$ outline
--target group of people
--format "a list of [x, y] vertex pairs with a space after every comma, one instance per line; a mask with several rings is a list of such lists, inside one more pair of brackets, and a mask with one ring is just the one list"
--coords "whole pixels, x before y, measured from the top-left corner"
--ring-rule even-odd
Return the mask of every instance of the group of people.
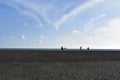
[[[61, 48], [61, 50], [66, 50], [67, 48], [65, 46], [65, 49], [62, 45]], [[80, 50], [82, 50], [82, 46], [80, 46]], [[88, 50], [91, 48], [87, 47], [87, 51]]]
[[67, 48], [65, 46], [65, 49], [62, 45], [61, 50], [66, 50]]
[[[82, 50], [82, 46], [80, 46], [80, 50]], [[87, 47], [87, 51], [88, 50], [91, 48]]]

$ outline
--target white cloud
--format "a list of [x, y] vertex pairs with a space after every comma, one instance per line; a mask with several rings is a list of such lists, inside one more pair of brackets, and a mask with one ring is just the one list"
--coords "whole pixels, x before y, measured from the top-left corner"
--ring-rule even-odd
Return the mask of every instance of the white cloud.
[[95, 41], [94, 42], [94, 46], [100, 48], [98, 47], [105, 48], [120, 48], [120, 44], [119, 43], [120, 39], [119, 34], [120, 36], [120, 18], [116, 18], [111, 20], [106, 24], [108, 25], [99, 28], [95, 31], [93, 36], [91, 36], [91, 40]]
[[[107, 35], [111, 35], [112, 37], [114, 36], [114, 37], [118, 37], [118, 35], [120, 34], [120, 18], [115, 18], [115, 19], [113, 19], [109, 22], [107, 26], [99, 28], [95, 33], [100, 35], [101, 33], [104, 34], [104, 35], [107, 34]], [[113, 36], [112, 35], [113, 35]]]
[[21, 34], [23, 35], [20, 35], [20, 39], [25, 40], [26, 39], [25, 35]]
[[79, 31], [74, 29], [73, 31], [73, 35], [76, 35], [80, 33]]
[[[86, 34], [83, 34], [78, 37], [79, 36], [73, 36], [75, 37], [71, 36], [66, 36], [59, 38], [61, 37], [57, 37], [56, 41], [57, 40], [60, 40], [60, 42], [58, 41], [59, 46], [65, 46], [71, 48], [79, 48], [81, 45], [83, 48], [87, 48], [89, 46], [90, 48], [94, 48], [97, 49], [95, 48], [102, 49], [120, 49], [120, 36], [119, 38], [120, 34], [120, 18], [116, 18], [112, 19], [106, 22], [105, 25], [98, 28], [94, 31], [95, 30], [91, 30], [92, 34], [93, 35], [88, 35], [87, 33], [89, 32], [86, 32]], [[78, 33], [78, 31], [77, 30], [73, 30], [74, 33]]]
[[63, 16], [57, 21], [54, 23], [54, 25], [56, 28], [57, 29], [65, 22], [69, 19], [81, 13], [90, 8], [99, 3], [105, 1], [103, 0], [89, 0], [89, 1], [82, 5], [78, 6], [72, 11], [70, 13]]

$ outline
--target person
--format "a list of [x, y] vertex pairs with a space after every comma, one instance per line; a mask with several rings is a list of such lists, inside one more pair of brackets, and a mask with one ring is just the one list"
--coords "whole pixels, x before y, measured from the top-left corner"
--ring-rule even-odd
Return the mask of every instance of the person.
[[65, 50], [67, 50], [66, 46], [64, 49]]
[[86, 49], [89, 50], [89, 47]]
[[64, 50], [63, 46], [61, 46], [61, 50]]
[[82, 46], [80, 46], [80, 50], [82, 50]]

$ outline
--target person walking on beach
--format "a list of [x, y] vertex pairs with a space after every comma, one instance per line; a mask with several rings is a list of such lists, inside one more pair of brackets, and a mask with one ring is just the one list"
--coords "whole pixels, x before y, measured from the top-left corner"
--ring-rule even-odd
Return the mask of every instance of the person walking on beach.
[[89, 47], [86, 49], [89, 50]]
[[82, 46], [80, 46], [80, 50], [82, 50]]
[[61, 46], [61, 50], [64, 50], [63, 46]]

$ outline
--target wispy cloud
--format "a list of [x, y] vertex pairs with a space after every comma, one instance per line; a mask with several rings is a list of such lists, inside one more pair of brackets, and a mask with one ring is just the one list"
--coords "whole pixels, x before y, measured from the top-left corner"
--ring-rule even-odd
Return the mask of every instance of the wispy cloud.
[[54, 25], [56, 28], [57, 29], [68, 20], [73, 17], [74, 17], [88, 9], [99, 3], [103, 2], [105, 0], [89, 0], [89, 1], [85, 3], [82, 5], [77, 6], [77, 7], [68, 14], [67, 14], [63, 16], [57, 21], [54, 23]]
[[100, 19], [105, 17], [106, 15], [107, 14], [102, 14], [98, 16], [93, 18], [88, 22], [84, 25], [84, 28], [85, 32], [86, 32], [92, 29], [93, 27], [92, 23], [93, 25], [94, 23], [94, 22], [99, 20]]
[[18, 11], [21, 13], [19, 14], [25, 15], [29, 17], [34, 19], [37, 23], [37, 25], [42, 25], [43, 27], [42, 20], [40, 19], [41, 15], [39, 12], [40, 11], [39, 7], [40, 9], [39, 5], [38, 5], [33, 2], [29, 1], [29, 2], [25, 0], [14, 0], [8, 1], [9, 0], [3, 2], [10, 6], [14, 8]]
[[101, 15], [91, 19], [86, 25], [85, 23], [85, 26], [89, 26], [91, 24], [95, 21], [106, 16], [106, 14], [103, 14]]
[[[3, 2], [7, 3], [6, 4], [14, 8], [21, 13], [29, 17], [34, 19], [37, 23], [38, 26], [39, 24], [39, 27], [43, 27], [44, 26], [43, 22], [45, 22], [49, 25], [52, 25], [57, 29], [68, 20], [75, 17], [76, 16], [81, 13], [92, 7], [97, 4], [102, 2], [105, 0], [90, 0], [83, 4], [78, 6], [74, 9], [70, 9], [73, 10], [68, 12], [70, 13], [66, 14], [64, 12], [65, 10], [69, 8], [72, 4], [68, 5], [65, 6], [60, 8], [61, 10], [61, 8], [64, 9], [59, 11], [59, 9], [58, 11], [59, 7], [56, 7], [58, 6], [54, 4], [60, 1], [54, 0], [56, 1], [51, 1], [53, 2], [48, 4], [44, 3], [42, 5], [42, 1], [37, 1], [39, 0], [34, 1], [22, 0], [13, 0], [9, 1], [9, 0]], [[50, 13], [54, 11], [55, 12], [54, 15]]]

